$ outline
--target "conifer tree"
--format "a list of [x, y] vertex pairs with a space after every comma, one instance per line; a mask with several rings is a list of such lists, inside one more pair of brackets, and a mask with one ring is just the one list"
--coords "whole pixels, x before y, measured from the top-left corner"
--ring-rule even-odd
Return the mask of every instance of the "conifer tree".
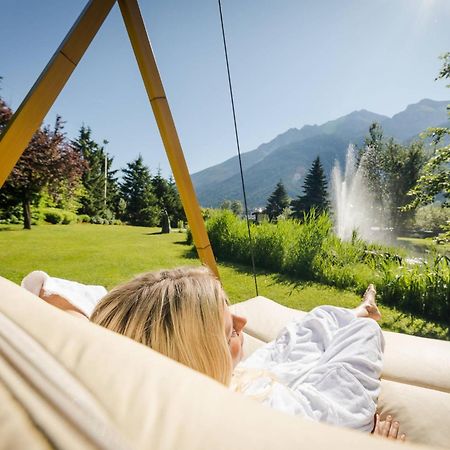
[[144, 165], [142, 156], [140, 154], [137, 159], [127, 164], [127, 168], [123, 170], [124, 175], [120, 187], [121, 193], [126, 202], [125, 218], [131, 225], [156, 226], [160, 223], [161, 214], [161, 210], [157, 203], [157, 199], [155, 195], [150, 172], [148, 168]]
[[[80, 154], [86, 163], [87, 167], [83, 174], [82, 179], [85, 192], [81, 200], [82, 206], [79, 213], [86, 214], [90, 216], [97, 216], [111, 218], [118, 209], [119, 195], [117, 178], [116, 176], [117, 170], [110, 170], [113, 162], [113, 157], [108, 157], [104, 147], [99, 144], [92, 139], [90, 127], [82, 126], [79, 131], [79, 136], [71, 143]], [[106, 164], [106, 198], [105, 195], [105, 162]], [[106, 140], [103, 144], [107, 144]]]
[[275, 189], [272, 193], [268, 199], [268, 202], [266, 206], [266, 212], [268, 215], [270, 221], [276, 220], [276, 218], [282, 214], [286, 208], [290, 207], [290, 201], [289, 197], [281, 180], [277, 184]]
[[161, 211], [161, 228], [169, 220], [169, 225], [176, 227], [179, 220], [186, 220], [177, 189], [173, 179], [166, 180], [161, 174], [161, 170], [159, 169], [156, 175], [152, 179], [152, 185], [157, 204]]
[[328, 211], [330, 206], [328, 198], [327, 183], [322, 164], [321, 165], [319, 155], [314, 161], [305, 179], [303, 187], [304, 193], [292, 202], [294, 217], [302, 219], [305, 213], [308, 213], [313, 208], [319, 212]]
[[169, 177], [168, 183], [169, 189], [169, 195], [171, 200], [170, 203], [170, 209], [169, 213], [171, 222], [175, 228], [177, 226], [179, 221], [187, 222], [186, 216], [177, 187], [175, 181], [172, 177]]

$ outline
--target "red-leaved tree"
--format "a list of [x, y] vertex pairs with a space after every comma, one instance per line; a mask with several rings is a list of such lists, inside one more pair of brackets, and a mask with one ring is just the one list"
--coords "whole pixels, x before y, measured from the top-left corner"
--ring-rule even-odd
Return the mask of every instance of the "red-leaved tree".
[[[9, 205], [22, 204], [24, 225], [24, 229], [31, 229], [31, 212], [30, 208], [31, 202], [37, 198], [45, 186], [50, 193], [55, 192], [64, 180], [69, 189], [77, 187], [85, 166], [79, 153], [73, 148], [63, 132], [64, 124], [60, 116], [57, 116], [54, 127], [46, 126], [37, 130], [1, 190], [3, 198], [7, 198]], [[0, 97], [0, 133], [6, 127], [7, 123], [12, 116], [12, 111]]]

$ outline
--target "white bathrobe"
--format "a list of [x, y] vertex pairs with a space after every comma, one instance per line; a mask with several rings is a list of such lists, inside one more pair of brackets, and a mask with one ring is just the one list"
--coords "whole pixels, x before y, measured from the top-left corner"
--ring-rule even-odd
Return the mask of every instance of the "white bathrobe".
[[353, 311], [347, 309], [328, 306], [323, 306], [314, 309], [303, 318], [292, 322], [283, 329], [276, 340], [263, 346], [238, 365], [234, 382], [235, 388], [245, 394], [256, 398], [275, 409], [292, 414], [331, 424], [348, 427], [368, 432], [372, 431], [380, 385], [384, 339], [380, 328], [374, 320], [356, 317]]

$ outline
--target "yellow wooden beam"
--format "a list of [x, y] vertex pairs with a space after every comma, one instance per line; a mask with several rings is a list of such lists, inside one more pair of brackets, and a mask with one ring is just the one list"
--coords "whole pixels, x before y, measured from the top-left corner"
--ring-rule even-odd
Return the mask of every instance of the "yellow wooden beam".
[[8, 125], [0, 137], [0, 188], [4, 183], [30, 141], [34, 133], [39, 127], [94, 37], [114, 4], [116, 0], [90, 0], [75, 23], [10, 121]]
[[155, 59], [140, 11], [137, 0], [119, 0], [119, 4], [141, 74], [166, 151], [180, 195], [198, 254], [202, 262], [206, 265], [219, 277], [218, 270], [192, 183], [173, 119], [165, 93]]

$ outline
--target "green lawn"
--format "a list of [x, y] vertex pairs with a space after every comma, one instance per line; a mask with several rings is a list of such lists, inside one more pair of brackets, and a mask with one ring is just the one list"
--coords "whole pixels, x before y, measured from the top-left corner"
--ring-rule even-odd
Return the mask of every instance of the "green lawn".
[[[170, 268], [182, 265], [196, 265], [201, 264], [189, 245], [185, 245], [185, 234], [176, 232], [166, 235], [160, 235], [158, 229], [138, 227], [79, 224], [75, 225], [44, 225], [36, 226], [30, 231], [24, 230], [19, 226], [0, 226], [0, 275], [17, 283], [29, 272], [37, 269], [46, 271], [53, 276], [70, 279], [89, 284], [100, 284], [110, 288], [126, 280], [139, 273], [160, 268]], [[257, 277], [260, 294], [287, 306], [307, 311], [320, 304], [329, 304], [346, 307], [355, 307], [359, 302], [359, 296], [353, 292], [340, 290], [314, 283], [299, 282], [276, 274], [260, 272]], [[450, 339], [449, 328], [428, 322], [409, 314], [403, 314], [391, 308], [381, 306], [383, 317], [382, 326], [387, 329], [443, 339]], [[248, 267], [225, 263], [219, 263], [219, 269], [224, 286], [232, 302], [239, 302], [255, 296], [253, 277]]]
[[400, 244], [418, 253], [426, 252], [442, 254], [445, 255], [450, 256], [450, 243], [440, 244], [436, 244], [433, 238], [417, 238], [400, 237], [398, 240]]

